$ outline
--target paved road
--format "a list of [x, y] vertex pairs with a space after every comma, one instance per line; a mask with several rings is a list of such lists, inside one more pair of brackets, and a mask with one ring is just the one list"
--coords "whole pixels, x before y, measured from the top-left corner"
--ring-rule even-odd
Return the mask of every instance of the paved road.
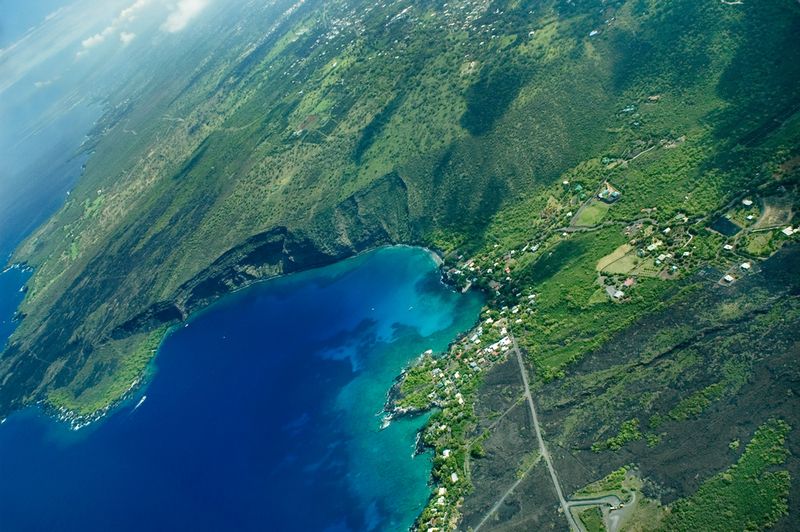
[[[623, 502], [621, 498], [614, 494], [598, 497], [576, 498], [568, 501], [568, 505], [570, 509], [581, 507], [596, 506], [606, 506], [617, 509], [604, 513], [608, 532], [617, 532], [623, 520], [628, 517], [635, 507], [636, 503], [636, 492], [634, 492], [632, 498], [627, 502], [623, 508], [619, 508]], [[577, 520], [574, 520], [580, 532], [585, 532], [583, 524]]]
[[567, 504], [570, 507], [576, 507], [600, 505], [618, 506], [622, 501], [617, 495], [607, 495], [606, 496], [590, 498], [577, 498], [569, 500]]
[[527, 372], [523, 362], [522, 356], [517, 344], [515, 337], [509, 332], [509, 336], [512, 341], [512, 345], [516, 355], [523, 381], [525, 396], [531, 412], [535, 431], [539, 446], [541, 457], [545, 460], [550, 476], [558, 497], [561, 508], [569, 524], [571, 530], [580, 532], [580, 528], [569, 510], [568, 503], [564, 496], [554, 467], [550, 456], [543, 439], [535, 407], [529, 385]]
[[[529, 472], [540, 459], [544, 459], [559, 501], [560, 506], [572, 532], [584, 532], [584, 528], [577, 521], [571, 512], [572, 508], [588, 506], [606, 506], [617, 507], [622, 501], [618, 496], [612, 495], [575, 499], [567, 501], [563, 494], [554, 465], [543, 438], [536, 409], [530, 389], [528, 375], [521, 352], [514, 336], [509, 331], [509, 336], [518, 364], [524, 387], [524, 397], [529, 407], [532, 416], [534, 428], [539, 448], [539, 457], [528, 468], [519, 479], [510, 486], [496, 502], [475, 528], [475, 532], [482, 528], [493, 514], [498, 510], [505, 500], [519, 485]], [[620, 516], [610, 517], [611, 525], [614, 530], [618, 529]]]
[[[601, 506], [618, 507], [621, 502], [621, 499], [615, 495], [605, 495], [607, 496], [597, 497], [572, 499], [567, 502], [571, 514], [572, 509], [584, 507]], [[575, 523], [579, 532], [587, 532], [582, 522], [579, 519], [575, 519]], [[617, 519], [613, 521], [613, 528], [608, 532], [616, 532], [619, 523]], [[609, 514], [609, 521], [611, 518]]]

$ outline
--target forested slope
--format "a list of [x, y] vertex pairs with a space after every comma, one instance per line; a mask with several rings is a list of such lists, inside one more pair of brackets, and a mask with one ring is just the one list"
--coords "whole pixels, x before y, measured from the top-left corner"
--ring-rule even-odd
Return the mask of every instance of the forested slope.
[[[21, 311], [25, 316], [0, 360], [0, 415], [27, 402], [46, 399], [54, 406], [90, 416], [120, 397], [138, 377], [166, 328], [223, 294], [256, 280], [327, 263], [385, 243], [412, 243], [432, 246], [451, 256], [470, 255], [537, 234], [547, 210], [559, 204], [562, 180], [583, 183], [589, 195], [607, 178], [623, 190], [623, 199], [609, 211], [609, 219], [627, 221], [654, 207], [650, 217], [665, 221], [679, 212], [695, 218], [720, 209], [747, 187], [763, 184], [768, 170], [796, 156], [800, 76], [800, 11], [791, 0], [733, 6], [715, 1], [558, 1], [354, 2], [310, 0], [260, 9], [244, 7], [237, 27], [223, 28], [183, 59], [109, 96], [106, 115], [93, 132], [87, 169], [66, 205], [19, 248], [13, 258], [36, 268]], [[556, 372], [579, 353], [558, 339], [562, 353], [542, 370]], [[610, 235], [610, 250], [624, 242], [620, 235]], [[533, 351], [533, 334], [520, 340]]]

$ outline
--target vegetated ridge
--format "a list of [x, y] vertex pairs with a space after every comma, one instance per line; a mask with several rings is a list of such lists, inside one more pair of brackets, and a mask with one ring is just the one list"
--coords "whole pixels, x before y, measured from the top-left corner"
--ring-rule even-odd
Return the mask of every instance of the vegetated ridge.
[[[734, 4], [711, 1], [684, 1], [371, 3], [277, 3], [268, 26], [258, 16], [216, 36], [220, 46], [203, 58], [187, 55], [187, 66], [108, 98], [108, 113], [92, 134], [92, 155], [79, 185], [61, 211], [23, 243], [12, 258], [36, 268], [21, 310], [24, 317], [0, 360], [0, 415], [37, 400], [79, 416], [94, 416], [123, 395], [140, 376], [165, 330], [224, 294], [255, 281], [332, 262], [376, 246], [397, 243], [422, 244], [441, 251], [452, 284], [483, 289], [489, 297], [480, 325], [442, 357], [426, 357], [406, 374], [397, 408], [443, 407], [425, 428], [424, 441], [434, 449], [435, 492], [418, 525], [451, 528], [485, 522], [499, 528], [565, 526], [548, 489], [514, 377], [503, 378], [510, 332], [525, 354], [551, 455], [566, 495], [626, 467], [615, 496], [638, 492], [636, 511], [614, 521], [617, 527], [706, 522], [710, 493], [724, 488], [726, 468], [754, 468], [752, 459], [718, 452], [729, 432], [719, 429], [695, 452], [679, 446], [693, 440], [684, 427], [713, 418], [718, 427], [735, 422], [730, 404], [753, 393], [753, 383], [777, 386], [785, 396], [737, 426], [736, 438], [760, 456], [763, 438], [797, 448], [796, 423], [787, 413], [797, 404], [795, 387], [747, 347], [758, 338], [777, 338], [774, 360], [796, 361], [796, 347], [787, 336], [798, 324], [794, 284], [770, 285], [771, 264], [794, 261], [800, 139], [800, 6], [792, 1]], [[798, 503], [785, 474], [770, 478], [761, 513], [751, 513], [754, 527], [793, 522]], [[739, 334], [722, 354], [702, 341], [728, 331]], [[522, 480], [496, 515], [491, 497]], [[795, 470], [794, 455], [762, 462]], [[687, 451], [678, 458], [666, 450], [665, 440]], [[603, 506], [602, 527], [611, 526], [613, 513]], [[586, 514], [579, 522], [597, 524], [597, 514]], [[668, 322], [682, 308], [686, 322]], [[616, 347], [636, 337], [632, 351]], [[757, 320], [743, 328], [743, 316]]]

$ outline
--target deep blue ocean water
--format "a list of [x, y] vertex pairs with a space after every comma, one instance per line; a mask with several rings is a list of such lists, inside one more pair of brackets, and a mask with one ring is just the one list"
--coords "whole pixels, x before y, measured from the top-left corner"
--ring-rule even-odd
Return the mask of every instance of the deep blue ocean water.
[[[426, 418], [403, 419], [380, 431], [380, 411], [393, 380], [404, 366], [426, 349], [440, 350], [476, 321], [482, 301], [476, 294], [457, 294], [440, 283], [437, 267], [429, 254], [418, 248], [388, 247], [326, 268], [263, 283], [229, 297], [200, 314], [166, 338], [153, 365], [150, 381], [135, 397], [99, 422], [76, 432], [32, 408], [13, 414], [0, 428], [0, 530], [117, 530], [400, 530], [408, 527], [428, 499], [431, 458], [425, 454], [413, 457], [416, 433]], [[147, 399], [135, 408], [143, 394]]]

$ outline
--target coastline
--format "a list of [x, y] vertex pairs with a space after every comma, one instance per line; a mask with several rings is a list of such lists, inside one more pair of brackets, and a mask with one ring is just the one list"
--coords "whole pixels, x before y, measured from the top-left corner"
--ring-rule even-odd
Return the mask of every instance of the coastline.
[[[383, 413], [381, 430], [386, 429], [394, 420], [409, 419], [428, 413], [443, 413], [447, 405], [445, 400], [439, 397], [430, 398], [424, 407], [401, 407], [396, 403], [402, 399], [401, 388], [410, 371], [426, 362], [426, 357], [443, 362], [447, 362], [454, 348], [472, 334], [480, 325], [480, 318], [471, 328], [461, 333], [449, 343], [445, 351], [438, 353], [428, 350], [422, 353], [407, 364], [395, 378], [387, 393]], [[428, 477], [429, 495], [424, 507], [408, 530], [413, 532], [426, 529], [423, 518], [431, 507], [445, 508], [443, 494], [447, 494], [442, 475], [435, 462]], [[436, 415], [432, 415], [418, 430], [415, 437], [414, 456], [429, 453], [447, 458], [451, 451], [441, 449], [431, 441], [427, 441], [427, 437], [432, 434], [436, 426], [441, 429], [442, 425]], [[457, 512], [464, 499], [460, 496], [449, 504], [451, 512], [448, 523], [454, 528], [461, 517]], [[472, 408], [472, 397], [468, 395], [462, 406]], [[443, 283], [454, 289], [452, 285], [446, 282], [443, 269]]]
[[[140, 398], [149, 384], [154, 373], [153, 369], [166, 339], [179, 328], [187, 326], [195, 319], [222, 301], [262, 282], [286, 278], [315, 269], [310, 268], [257, 280], [245, 286], [238, 287], [209, 304], [188, 315], [185, 319], [169, 327], [160, 338], [159, 343], [142, 374], [131, 383], [122, 395], [102, 408], [90, 414], [79, 414], [74, 410], [58, 406], [45, 398], [29, 406], [40, 408], [42, 413], [66, 425], [70, 431], [77, 431], [92, 425]], [[424, 361], [427, 354], [445, 360], [453, 348], [476, 329], [479, 321], [466, 330], [459, 332], [457, 336], [450, 341], [445, 349], [435, 354], [430, 350], [422, 353], [409, 362], [393, 380], [391, 385], [387, 391], [382, 412], [382, 428], [387, 427], [392, 421], [407, 418], [411, 418], [444, 408], [445, 404], [432, 400], [423, 408], [399, 407], [396, 402], [400, 399], [400, 389], [409, 371]], [[426, 247], [406, 244], [380, 246], [362, 251], [335, 263], [342, 263], [382, 249], [397, 247], [402, 248], [413, 248], [423, 250], [436, 265], [440, 282], [449, 290], [461, 292], [450, 280], [446, 272], [444, 260], [440, 251]], [[413, 456], [431, 452], [435, 458], [437, 449], [425, 436], [430, 429], [433, 421], [429, 419], [416, 431]], [[436, 475], [435, 466], [429, 471], [427, 483], [430, 491], [422, 511], [416, 517], [409, 530], [419, 529], [423, 510], [435, 503], [437, 485], [441, 485], [441, 479]], [[26, 267], [20, 264], [13, 267]]]
[[[280, 460], [277, 447], [303, 456], [292, 467], [291, 490], [279, 493], [261, 492], [265, 501], [289, 497], [324, 497], [331, 514], [347, 515], [350, 522], [386, 522], [389, 529], [407, 530], [428, 500], [432, 453], [413, 458], [419, 439], [418, 430], [428, 415], [394, 424], [388, 431], [377, 431], [385, 394], [398, 373], [416, 353], [428, 347], [441, 351], [461, 331], [472, 326], [482, 303], [476, 295], [465, 299], [441, 286], [428, 253], [412, 248], [387, 250], [346, 266], [320, 270], [291, 282], [269, 284], [217, 307], [185, 330], [175, 329], [157, 359], [157, 377], [136, 382], [123, 399], [90, 417], [52, 408], [43, 403], [13, 417], [1, 435], [23, 450], [31, 440], [29, 457], [14, 472], [35, 469], [42, 457], [62, 462], [52, 469], [68, 482], [66, 471], [117, 471], [94, 466], [108, 456], [124, 469], [127, 455], [133, 461], [143, 458], [148, 464], [128, 477], [117, 475], [88, 486], [104, 496], [103, 485], [124, 484], [117, 493], [135, 493], [148, 476], [170, 475], [169, 462], [191, 475], [210, 469], [243, 479], [237, 486], [260, 483]], [[195, 444], [211, 457], [219, 448], [250, 446], [252, 457], [239, 455], [230, 460], [253, 465], [231, 472], [223, 460], [210, 465], [180, 451]], [[53, 438], [67, 445], [73, 460], [63, 461], [50, 445]], [[78, 400], [88, 405], [103, 396], [74, 387]], [[141, 411], [132, 412], [146, 385], [148, 399]], [[246, 494], [233, 503], [244, 508], [252, 502]], [[315, 484], [312, 491], [302, 487], [306, 480]], [[206, 509], [211, 515], [225, 517], [214, 508]], [[283, 503], [274, 515], [289, 511]], [[307, 516], [302, 519], [314, 522], [322, 517]], [[263, 502], [258, 509], [268, 508], [273, 503]]]
[[[410, 248], [424, 250], [436, 264], [441, 282], [450, 289], [456, 290], [455, 286], [450, 282], [444, 270], [444, 260], [440, 251], [424, 246], [409, 244], [389, 244], [366, 249], [327, 265], [283, 273], [264, 278], [239, 286], [208, 304], [187, 315], [184, 319], [168, 327], [160, 339], [156, 349], [144, 370], [129, 386], [122, 395], [90, 414], [79, 414], [76, 410], [55, 405], [46, 397], [26, 406], [39, 406], [46, 415], [69, 425], [71, 430], [78, 430], [101, 420], [107, 415], [124, 406], [139, 391], [146, 389], [151, 373], [148, 369], [154, 364], [166, 339], [177, 329], [188, 326], [192, 321], [203, 314], [217, 304], [244, 291], [262, 283], [282, 279], [289, 279], [295, 276], [309, 272], [319, 268], [343, 263], [383, 249], [398, 248]], [[22, 261], [9, 266], [6, 270], [18, 268], [28, 272], [34, 269]], [[427, 408], [414, 412], [410, 411], [403, 414], [410, 416], [431, 410]], [[467, 333], [463, 332], [450, 343], [448, 349]], [[401, 380], [400, 375], [394, 380], [398, 387]], [[15, 315], [15, 319], [22, 319], [25, 314]], [[16, 410], [26, 409], [25, 404]], [[392, 419], [396, 419], [402, 416], [396, 415]], [[414, 364], [408, 364], [409, 368]], [[13, 415], [13, 411], [7, 415]]]

